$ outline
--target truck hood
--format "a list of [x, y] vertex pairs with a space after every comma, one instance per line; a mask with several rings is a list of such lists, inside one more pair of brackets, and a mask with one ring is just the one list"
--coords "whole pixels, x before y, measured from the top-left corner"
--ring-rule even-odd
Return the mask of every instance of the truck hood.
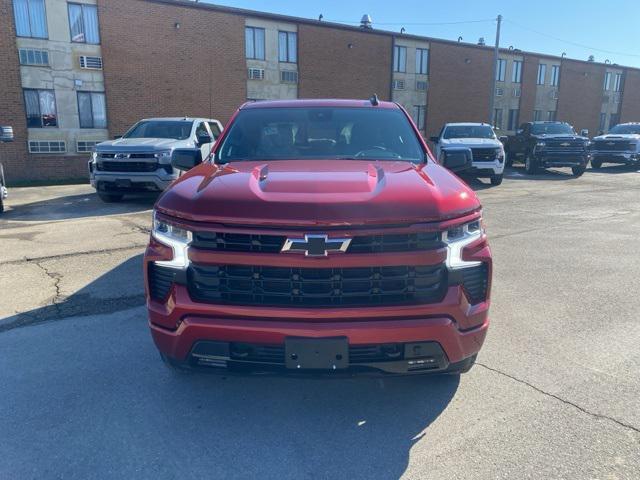
[[161, 138], [119, 138], [121, 139], [112, 140], [99, 143], [96, 147], [96, 151], [105, 153], [116, 152], [138, 152], [161, 151], [177, 148], [185, 148], [194, 147], [192, 140], [180, 140]]
[[471, 213], [481, 207], [474, 191], [444, 168], [430, 160], [425, 166], [397, 161], [281, 160], [257, 162], [237, 162], [219, 166], [207, 162], [191, 170], [174, 183], [159, 199], [156, 208], [165, 214], [193, 221], [215, 223], [271, 226], [358, 225], [397, 225], [445, 220]]
[[616, 140], [620, 139], [631, 140], [640, 140], [640, 134], [607, 134], [605, 135], [598, 136], [593, 139], [594, 140]]
[[588, 138], [577, 135], [565, 134], [543, 134], [539, 135], [531, 135], [531, 137], [536, 139], [543, 140], [552, 139], [556, 139], [560, 140], [561, 139], [574, 140], [578, 139], [583, 140], [588, 140]]
[[498, 139], [476, 138], [459, 138], [455, 139], [442, 139], [441, 142], [442, 145], [456, 146], [479, 147], [501, 147], [502, 143]]

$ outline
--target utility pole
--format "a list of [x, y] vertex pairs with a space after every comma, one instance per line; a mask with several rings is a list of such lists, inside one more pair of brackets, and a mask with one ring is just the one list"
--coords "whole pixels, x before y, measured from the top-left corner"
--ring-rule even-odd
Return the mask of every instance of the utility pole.
[[491, 90], [490, 94], [489, 117], [489, 124], [493, 125], [493, 119], [495, 104], [495, 94], [497, 75], [497, 70], [499, 51], [500, 31], [501, 27], [502, 15], [497, 15], [497, 25], [495, 42], [493, 68]]

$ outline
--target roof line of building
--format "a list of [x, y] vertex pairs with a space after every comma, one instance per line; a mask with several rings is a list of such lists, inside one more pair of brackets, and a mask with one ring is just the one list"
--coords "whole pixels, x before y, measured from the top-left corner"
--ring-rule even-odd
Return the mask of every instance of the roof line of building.
[[[481, 45], [470, 43], [425, 36], [372, 28], [365, 28], [333, 22], [273, 13], [207, 3], [191, 0], [141, 0], [153, 3], [158, 3], [191, 8], [203, 9], [247, 17], [254, 17], [323, 27], [327, 27], [363, 33], [390, 36], [397, 38], [404, 38], [429, 42], [447, 44], [492, 51], [495, 47], [488, 45]], [[614, 68], [640, 71], [640, 68], [610, 63], [597, 62], [517, 49], [500, 48], [499, 51], [504, 54], [542, 57], [560, 61], [567, 60], [592, 65], [599, 65], [608, 68]]]

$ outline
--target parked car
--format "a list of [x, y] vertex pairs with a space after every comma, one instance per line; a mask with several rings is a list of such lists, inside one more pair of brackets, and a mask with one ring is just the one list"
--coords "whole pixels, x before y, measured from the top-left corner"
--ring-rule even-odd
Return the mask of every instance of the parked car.
[[[0, 162], [0, 213], [4, 213], [4, 201], [8, 195], [4, 173], [3, 165]], [[14, 140], [14, 135], [13, 128], [9, 126], [0, 126], [0, 143], [11, 142]]]
[[220, 121], [212, 119], [184, 117], [186, 118], [154, 118], [141, 120], [119, 139], [99, 143], [89, 162], [90, 181], [101, 199], [106, 202], [120, 201], [126, 193], [161, 192], [174, 180], [178, 177], [179, 172], [171, 166], [171, 155], [174, 149], [191, 147], [200, 149], [203, 158], [207, 157], [215, 141], [223, 130]]
[[596, 169], [599, 169], [603, 163], [612, 163], [636, 165], [640, 164], [640, 123], [636, 122], [619, 124], [610, 129], [608, 134], [595, 137], [592, 141], [591, 148], [591, 166]]
[[466, 147], [471, 150], [472, 160], [471, 168], [460, 173], [480, 178], [489, 178], [492, 185], [498, 185], [502, 183], [505, 164], [504, 161], [505, 157], [503, 145], [495, 133], [491, 125], [484, 123], [447, 123], [442, 127], [439, 136], [430, 137], [435, 146], [436, 157], [440, 158], [445, 149], [453, 147]]
[[[473, 190], [431, 157], [427, 146], [405, 110], [393, 103], [378, 101], [375, 96], [370, 100], [298, 100], [254, 102], [243, 105], [214, 147], [213, 156], [199, 165], [201, 153], [194, 149], [175, 149], [172, 164], [186, 172], [161, 195], [155, 206], [151, 238], [144, 259], [147, 305], [152, 336], [166, 365], [177, 368], [206, 367], [220, 371], [260, 371], [333, 373], [368, 371], [401, 374], [444, 372], [458, 374], [471, 368], [488, 330], [492, 259], [483, 224], [481, 205]], [[466, 156], [443, 154], [444, 167], [467, 164]]]
[[518, 161], [524, 162], [527, 174], [535, 174], [540, 168], [559, 167], [570, 167], [574, 176], [579, 178], [584, 172], [589, 159], [589, 149], [590, 143], [586, 129], [580, 136], [576, 133], [572, 126], [565, 122], [546, 121], [524, 122], [513, 136], [509, 137], [505, 147], [507, 167]]

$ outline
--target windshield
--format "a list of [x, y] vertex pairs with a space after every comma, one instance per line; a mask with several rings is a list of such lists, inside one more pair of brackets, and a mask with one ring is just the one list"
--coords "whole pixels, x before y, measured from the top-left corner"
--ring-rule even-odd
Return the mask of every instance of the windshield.
[[493, 130], [490, 126], [482, 125], [458, 125], [454, 126], [447, 126], [442, 137], [445, 139], [472, 138], [483, 138], [492, 139], [496, 137]]
[[142, 121], [133, 126], [122, 138], [163, 138], [181, 140], [187, 139], [190, 136], [193, 122], [189, 121], [150, 121]]
[[531, 129], [531, 133], [535, 135], [560, 134], [576, 135], [576, 133], [570, 125], [563, 123], [547, 123], [537, 124], [533, 123]]
[[314, 108], [259, 108], [242, 110], [236, 118], [218, 153], [218, 160], [223, 163], [234, 161], [273, 159], [353, 159], [422, 161], [425, 155], [415, 133], [405, 115], [399, 110], [374, 108], [313, 107]]
[[640, 134], [640, 124], [621, 124], [615, 126], [609, 130], [609, 134]]

